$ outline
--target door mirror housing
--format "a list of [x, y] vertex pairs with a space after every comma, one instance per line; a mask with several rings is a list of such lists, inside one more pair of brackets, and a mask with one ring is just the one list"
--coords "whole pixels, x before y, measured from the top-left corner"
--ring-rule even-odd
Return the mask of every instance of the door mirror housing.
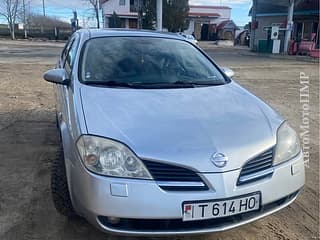
[[233, 70], [227, 67], [221, 67], [222, 70], [226, 75], [227, 76], [230, 78], [232, 78], [234, 75], [235, 74]]
[[58, 84], [64, 85], [68, 85], [70, 81], [67, 77], [67, 73], [66, 73], [65, 69], [59, 68], [55, 69], [52, 69], [46, 72], [43, 77], [46, 81]]

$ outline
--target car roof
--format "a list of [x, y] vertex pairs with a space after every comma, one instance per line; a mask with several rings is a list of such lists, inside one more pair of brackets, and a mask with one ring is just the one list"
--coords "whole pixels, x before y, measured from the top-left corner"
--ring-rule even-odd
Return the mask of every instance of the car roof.
[[173, 33], [156, 31], [146, 30], [126, 29], [113, 29], [109, 28], [111, 29], [81, 29], [77, 31], [78, 33], [87, 34], [89, 35], [89, 38], [104, 37], [108, 37], [115, 36], [113, 37], [120, 36], [125, 36], [130, 37], [128, 36], [148, 37], [171, 38], [172, 39], [183, 39], [179, 34]]

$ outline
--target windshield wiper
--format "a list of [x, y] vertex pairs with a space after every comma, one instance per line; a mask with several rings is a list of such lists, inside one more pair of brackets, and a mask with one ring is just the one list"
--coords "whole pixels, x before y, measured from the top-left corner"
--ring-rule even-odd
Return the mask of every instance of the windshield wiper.
[[119, 82], [111, 80], [112, 81], [85, 81], [84, 83], [88, 85], [97, 85], [113, 87], [135, 88], [146, 89], [151, 89], [172, 88], [194, 88], [197, 86], [208, 86], [219, 85], [223, 85], [223, 83], [217, 83], [210, 81], [205, 82], [187, 81], [182, 81], [180, 80], [175, 82], [169, 83], [171, 82], [165, 82], [145, 83], [140, 83], [142, 82], [137, 83], [133, 83]]
[[140, 88], [153, 89], [173, 88], [194, 88], [198, 86], [212, 86], [221, 85], [225, 84], [221, 82], [205, 81], [207, 82], [203, 81], [198, 82], [194, 81], [185, 81], [179, 80], [175, 82], [162, 82], [144, 83], [140, 83], [139, 86]]
[[165, 82], [147, 83], [131, 83], [112, 81], [114, 80], [110, 81], [86, 81], [85, 84], [89, 85], [93, 85], [115, 87], [131, 88], [148, 89], [152, 89], [171, 88], [192, 88], [195, 86], [192, 84], [181, 83], [183, 84], [175, 83], [174, 84]]
[[172, 84], [188, 85], [192, 85], [193, 87], [198, 86], [210, 86], [223, 85], [225, 84], [221, 82], [205, 81], [182, 81], [180, 80], [175, 82]]
[[138, 84], [129, 83], [113, 81], [112, 80], [110, 81], [85, 81], [85, 84], [90, 85], [98, 85], [114, 87], [118, 87], [133, 88], [138, 88], [141, 86]]

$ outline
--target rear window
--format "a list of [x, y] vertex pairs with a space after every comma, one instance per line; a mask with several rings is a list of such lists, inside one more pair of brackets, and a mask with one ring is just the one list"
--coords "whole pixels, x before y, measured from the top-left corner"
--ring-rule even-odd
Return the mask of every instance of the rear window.
[[96, 82], [106, 82], [111, 81], [124, 83], [143, 84], [165, 83], [170, 84], [178, 81], [207, 82], [215, 84], [221, 84], [225, 83], [224, 77], [211, 61], [190, 43], [180, 40], [149, 37], [106, 37], [102, 38], [95, 38], [88, 41], [85, 46], [80, 66], [81, 80], [85, 83]]

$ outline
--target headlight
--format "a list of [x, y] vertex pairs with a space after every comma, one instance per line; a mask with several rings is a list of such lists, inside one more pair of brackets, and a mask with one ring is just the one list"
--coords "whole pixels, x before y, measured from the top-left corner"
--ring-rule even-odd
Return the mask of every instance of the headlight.
[[77, 142], [77, 146], [82, 160], [85, 166], [90, 170], [96, 173], [109, 176], [118, 177], [129, 178], [152, 179], [152, 177], [146, 168], [141, 161], [125, 145], [118, 142], [103, 138], [94, 136], [86, 135], [82, 135]]
[[285, 161], [289, 160], [297, 155], [301, 150], [300, 142], [297, 134], [294, 129], [291, 128], [287, 122], [284, 122], [279, 128], [277, 132], [277, 143], [275, 152], [274, 165], [281, 163]]

